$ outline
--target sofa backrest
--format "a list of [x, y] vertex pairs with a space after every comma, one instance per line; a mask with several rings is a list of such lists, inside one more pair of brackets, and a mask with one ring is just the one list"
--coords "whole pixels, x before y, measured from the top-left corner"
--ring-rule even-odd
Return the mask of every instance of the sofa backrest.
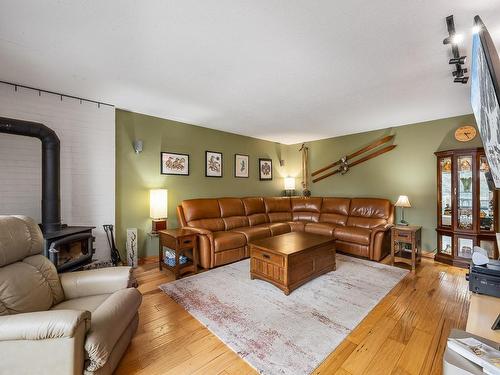
[[318, 222], [320, 217], [322, 201], [322, 197], [312, 197], [308, 198], [304, 197], [291, 197], [292, 221], [307, 221]]
[[384, 225], [391, 222], [393, 207], [392, 203], [388, 199], [366, 198], [352, 198], [350, 207], [349, 216], [346, 225], [367, 228], [372, 228], [377, 226]]
[[267, 214], [270, 222], [281, 222], [292, 221], [292, 215], [291, 208], [290, 197], [265, 197], [264, 200]]
[[192, 199], [188, 200], [184, 200], [181, 204], [186, 222], [188, 227], [194, 227], [206, 229], [212, 231], [221, 231], [225, 230], [225, 224], [222, 218], [218, 200], [216, 199]]
[[368, 198], [360, 198], [312, 197], [308, 198], [300, 197], [247, 197], [245, 198], [219, 198], [193, 199], [183, 201], [178, 211], [180, 223], [187, 226], [207, 229], [213, 231], [229, 230], [240, 227], [253, 226], [270, 222], [304, 221], [325, 222], [343, 226], [347, 225], [367, 228], [371, 228], [393, 222], [394, 207], [388, 199]]
[[320, 220], [320, 222], [324, 222], [344, 226], [347, 224], [348, 216], [349, 216], [351, 199], [349, 198], [345, 198], [325, 197], [322, 201]]
[[222, 219], [225, 225], [225, 230], [229, 230], [240, 227], [245, 227], [249, 226], [249, 220], [246, 215], [243, 203], [241, 198], [222, 198], [218, 200]]
[[248, 218], [250, 227], [251, 226], [267, 223], [268, 221], [268, 217], [266, 213], [266, 209], [263, 197], [245, 197], [247, 198], [242, 198], [243, 206], [244, 204], [245, 214]]

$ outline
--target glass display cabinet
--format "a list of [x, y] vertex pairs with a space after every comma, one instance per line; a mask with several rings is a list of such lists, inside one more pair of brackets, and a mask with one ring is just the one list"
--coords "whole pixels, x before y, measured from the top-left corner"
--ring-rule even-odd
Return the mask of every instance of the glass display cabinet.
[[498, 258], [498, 249], [495, 235], [498, 225], [498, 215], [497, 192], [488, 183], [485, 173], [489, 171], [488, 163], [482, 148], [436, 152], [437, 162], [438, 201], [437, 206], [437, 249], [436, 260], [462, 267], [468, 267], [472, 254], [473, 247], [477, 245], [487, 250], [491, 258]]

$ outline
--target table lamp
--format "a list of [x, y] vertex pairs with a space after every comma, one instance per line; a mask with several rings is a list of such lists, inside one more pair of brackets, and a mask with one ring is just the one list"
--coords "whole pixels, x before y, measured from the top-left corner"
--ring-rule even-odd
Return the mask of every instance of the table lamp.
[[409, 224], [408, 223], [405, 219], [404, 212], [404, 208], [410, 208], [411, 206], [410, 202], [409, 201], [408, 196], [402, 195], [398, 197], [398, 199], [396, 203], [395, 202], [395, 207], [401, 207], [401, 219], [399, 224], [402, 225], [406, 226]]
[[167, 228], [168, 206], [168, 190], [164, 189], [151, 189], [150, 192], [150, 216], [153, 220], [152, 221], [152, 229], [151, 233], [156, 235], [159, 230], [163, 230]]
[[285, 192], [288, 197], [288, 195], [290, 196], [292, 195], [294, 190], [295, 190], [295, 178], [293, 177], [285, 177], [284, 180], [284, 186]]

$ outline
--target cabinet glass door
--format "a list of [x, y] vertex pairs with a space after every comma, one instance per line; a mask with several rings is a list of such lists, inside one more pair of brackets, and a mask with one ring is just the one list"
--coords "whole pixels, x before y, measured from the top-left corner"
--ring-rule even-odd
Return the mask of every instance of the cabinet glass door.
[[457, 160], [457, 215], [457, 225], [459, 229], [466, 230], [473, 230], [473, 193], [474, 186], [472, 182], [473, 178], [472, 170], [473, 168], [473, 157], [469, 155], [464, 156], [459, 156]]
[[440, 251], [443, 255], [444, 254], [451, 256], [452, 254], [452, 237], [450, 236], [443, 235], [441, 236], [440, 247]]
[[457, 242], [457, 254], [459, 257], [471, 259], [472, 258], [472, 254], [474, 243], [473, 239], [468, 238], [458, 237]]
[[441, 204], [440, 211], [441, 209], [441, 226], [452, 226], [452, 161], [451, 157], [445, 157], [440, 160], [440, 164]]
[[494, 212], [495, 209], [494, 204], [494, 191], [489, 188], [488, 182], [485, 175], [489, 170], [489, 166], [487, 160], [485, 156], [480, 156], [479, 183], [479, 207], [480, 229], [482, 231], [494, 231], [494, 221], [495, 223]]

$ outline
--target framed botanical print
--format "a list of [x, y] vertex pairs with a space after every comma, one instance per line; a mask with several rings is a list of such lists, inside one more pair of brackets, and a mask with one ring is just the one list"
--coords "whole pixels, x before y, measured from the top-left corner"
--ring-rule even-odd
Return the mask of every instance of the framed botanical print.
[[272, 180], [272, 159], [269, 159], [259, 158], [259, 179], [262, 180]]
[[185, 154], [166, 152], [161, 152], [161, 174], [168, 175], [189, 175], [189, 155]]
[[223, 177], [223, 157], [222, 153], [218, 152], [210, 151], [205, 151], [205, 159], [206, 163], [205, 170], [205, 177]]
[[248, 155], [240, 154], [235, 154], [234, 176], [238, 178], [248, 178], [249, 176], [249, 157]]

